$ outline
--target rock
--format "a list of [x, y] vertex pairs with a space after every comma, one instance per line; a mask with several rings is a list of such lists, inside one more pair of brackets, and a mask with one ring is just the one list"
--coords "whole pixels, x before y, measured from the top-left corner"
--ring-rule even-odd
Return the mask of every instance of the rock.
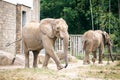
[[24, 54], [17, 54], [16, 57], [14, 64], [15, 65], [24, 65], [25, 63], [25, 59]]
[[[59, 51], [55, 52], [61, 62], [64, 62], [64, 55], [63, 51]], [[43, 64], [45, 58], [45, 54], [39, 54], [38, 59], [38, 64]], [[77, 57], [75, 57], [70, 54], [68, 54], [68, 61], [70, 62], [74, 62], [72, 63], [79, 61], [75, 58]], [[50, 57], [49, 63], [55, 63], [53, 59], [51, 58]]]
[[[11, 53], [0, 50], [0, 65], [4, 66], [7, 65], [11, 65], [12, 63], [12, 61], [14, 57], [15, 56]], [[24, 59], [22, 55], [16, 55], [16, 59], [15, 60], [14, 65], [23, 65], [24, 63]]]
[[[77, 62], [78, 61], [76, 57], [75, 57], [70, 54], [68, 54], [68, 62]], [[58, 56], [59, 57], [60, 61], [64, 61], [64, 55], [63, 51], [59, 51], [61, 50], [57, 51], [56, 53]]]
[[[14, 57], [15, 56], [11, 53], [0, 50], [0, 65], [4, 66], [7, 65], [11, 65], [12, 61]], [[14, 64], [12, 65], [24, 65], [25, 63], [25, 59], [24, 54], [17, 54], [15, 60]], [[64, 56], [63, 51], [57, 51], [56, 54], [61, 62], [64, 62]], [[38, 57], [38, 64], [43, 64], [45, 58], [45, 54], [39, 54]], [[70, 54], [68, 54], [68, 61], [71, 62], [77, 62], [78, 61], [75, 57]], [[33, 55], [31, 51], [30, 54], [30, 65], [33, 65]], [[53, 59], [51, 58], [50, 57], [49, 63], [55, 63]]]
[[74, 63], [78, 62], [78, 59], [74, 56], [73, 56], [70, 54], [68, 54], [68, 61]]
[[[39, 54], [38, 57], [38, 64], [43, 64], [45, 58], [45, 54]], [[50, 58], [49, 61], [49, 63], [54, 63], [53, 59]]]
[[12, 60], [14, 57], [14, 56], [10, 54], [12, 53], [5, 52], [1, 50], [0, 51], [0, 65], [11, 65], [12, 61]]

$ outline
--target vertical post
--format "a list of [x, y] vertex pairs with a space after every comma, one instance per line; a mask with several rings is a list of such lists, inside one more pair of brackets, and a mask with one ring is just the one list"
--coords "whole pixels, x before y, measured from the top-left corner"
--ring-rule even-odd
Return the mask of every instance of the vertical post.
[[110, 17], [111, 5], [111, 1], [109, 0], [109, 35], [110, 33]]
[[[22, 6], [21, 8], [22, 5], [21, 4], [17, 4], [16, 7], [16, 40], [19, 40], [22, 36], [22, 13], [21, 15], [22, 11]], [[17, 42], [16, 45], [16, 53], [23, 53], [23, 51], [22, 42], [20, 41], [21, 42]]]
[[[109, 35], [110, 33], [110, 13], [111, 5], [110, 7], [111, 1], [109, 0]], [[109, 57], [110, 55], [108, 53], [108, 60], [107, 64], [109, 64]]]
[[[120, 0], [118, 0], [118, 9], [119, 19], [120, 21]], [[120, 27], [120, 22], [119, 25]]]
[[72, 55], [73, 57], [74, 49], [74, 45], [73, 40], [74, 36], [71, 36], [72, 48]]
[[92, 30], [94, 30], [93, 18], [92, 7], [92, 5], [91, 0], [90, 0], [90, 4], [91, 16], [92, 26]]

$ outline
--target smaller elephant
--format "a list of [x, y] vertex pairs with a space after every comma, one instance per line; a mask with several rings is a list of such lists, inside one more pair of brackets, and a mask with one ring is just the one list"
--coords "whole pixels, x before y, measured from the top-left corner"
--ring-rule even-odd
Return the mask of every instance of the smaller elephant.
[[89, 59], [89, 55], [92, 51], [93, 56], [92, 61], [94, 64], [97, 57], [96, 53], [98, 48], [99, 50], [99, 64], [103, 63], [102, 62], [102, 56], [104, 52], [104, 45], [107, 45], [108, 49], [108, 51], [110, 54], [110, 56], [113, 62], [112, 54], [111, 56], [112, 50], [111, 46], [112, 48], [112, 44], [110, 40], [110, 36], [108, 35], [109, 34], [104, 31], [98, 30], [90, 30], [86, 32], [85, 32], [83, 36], [83, 49], [85, 52], [85, 56], [83, 62], [83, 64], [89, 64], [90, 63]]
[[63, 40], [64, 53], [65, 65], [65, 69], [68, 65], [67, 55], [68, 45], [69, 37], [68, 30], [68, 26], [64, 19], [61, 18], [57, 19], [49, 18], [45, 18], [47, 19], [43, 19], [39, 22], [41, 23], [36, 22], [32, 22], [27, 24], [23, 27], [22, 38], [23, 45], [25, 57], [25, 67], [29, 67], [29, 51], [32, 51], [33, 53], [34, 58], [33, 63], [33, 67], [37, 67], [37, 58], [40, 51], [40, 50], [44, 48], [45, 50], [45, 60], [43, 64], [43, 67], [46, 68], [48, 64], [48, 62], [50, 58], [51, 57], [55, 62], [57, 66], [58, 71], [59, 70], [63, 68], [64, 68], [60, 63], [60, 62], [54, 51], [54, 45], [57, 38], [59, 38]]

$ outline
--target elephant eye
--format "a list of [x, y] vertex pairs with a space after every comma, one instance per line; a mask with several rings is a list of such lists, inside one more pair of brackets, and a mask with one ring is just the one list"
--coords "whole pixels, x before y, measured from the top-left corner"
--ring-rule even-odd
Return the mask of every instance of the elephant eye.
[[57, 31], [61, 30], [60, 29], [60, 27], [57, 27]]
[[60, 31], [56, 31], [56, 33], [60, 33]]

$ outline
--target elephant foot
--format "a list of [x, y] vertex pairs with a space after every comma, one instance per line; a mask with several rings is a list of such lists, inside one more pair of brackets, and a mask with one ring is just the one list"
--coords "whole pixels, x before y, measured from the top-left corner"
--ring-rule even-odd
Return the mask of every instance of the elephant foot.
[[87, 65], [91, 63], [85, 62], [83, 62], [83, 65]]
[[57, 66], [57, 69], [60, 70], [64, 68], [61, 64], [60, 66]]
[[38, 68], [38, 66], [33, 64], [33, 68]]
[[103, 64], [103, 62], [101, 61], [97, 62], [100, 64]]
[[90, 61], [85, 62], [87, 61], [85, 61], [84, 60], [83, 65], [87, 65], [90, 64]]
[[90, 62], [91, 61], [87, 60], [87, 63], [90, 64]]
[[48, 69], [48, 67], [46, 66], [42, 66], [43, 69]]
[[28, 68], [30, 67], [23, 67], [27, 69]]
[[25, 68], [31, 68], [29, 66], [25, 66]]
[[83, 62], [83, 65], [87, 65], [89, 63]]
[[38, 66], [33, 66], [33, 68], [38, 68]]
[[93, 65], [95, 62], [96, 58], [92, 58]]

